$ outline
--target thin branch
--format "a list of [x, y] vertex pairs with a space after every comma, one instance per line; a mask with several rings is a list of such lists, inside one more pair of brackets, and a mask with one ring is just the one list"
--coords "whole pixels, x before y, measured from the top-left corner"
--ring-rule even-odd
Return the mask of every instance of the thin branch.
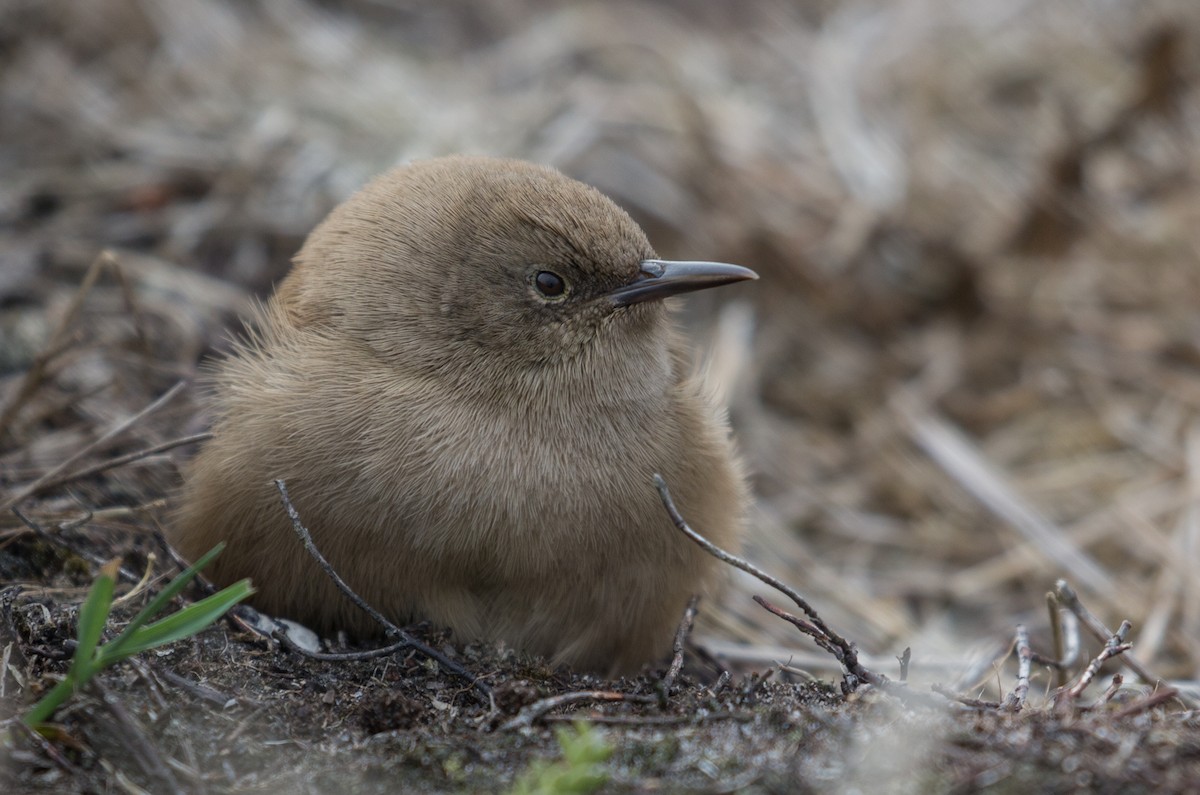
[[994, 701], [987, 701], [961, 696], [956, 693], [952, 690], [940, 684], [935, 684], [930, 687], [934, 692], [950, 700], [974, 709], [991, 710], [997, 710], [1002, 706], [1000, 702]]
[[1017, 684], [1004, 701], [1001, 709], [1010, 712], [1019, 712], [1024, 706], [1030, 685], [1030, 677], [1033, 655], [1026, 627], [1022, 623], [1016, 626], [1015, 644], [1018, 660], [1018, 669]]
[[1062, 618], [1065, 612], [1060, 607], [1055, 593], [1051, 591], [1046, 593], [1046, 598], [1049, 620], [1052, 636], [1053, 651], [1056, 659], [1060, 664], [1055, 669], [1056, 685], [1061, 688], [1067, 683], [1066, 649]]
[[661, 682], [661, 688], [664, 699], [669, 696], [672, 688], [682, 668], [683, 663], [685, 642], [693, 627], [700, 595], [695, 595], [689, 600], [677, 630], [673, 645], [673, 655], [671, 663]]
[[[1083, 604], [1074, 590], [1066, 581], [1061, 579], [1056, 582], [1056, 595], [1061, 604], [1074, 614], [1083, 625], [1098, 641], [1107, 644], [1114, 634], [1095, 616]], [[1138, 675], [1146, 683], [1155, 684], [1163, 680], [1150, 672], [1148, 668], [1133, 656], [1127, 654], [1122, 657], [1123, 664]]]
[[1101, 699], [1101, 703], [1105, 704], [1109, 703], [1119, 690], [1122, 685], [1124, 680], [1122, 674], [1118, 673], [1113, 675], [1110, 685], [1106, 690]]
[[501, 725], [500, 730], [505, 731], [529, 727], [544, 715], [552, 710], [572, 704], [598, 702], [624, 702], [648, 704], [657, 702], [656, 697], [622, 693], [614, 691], [576, 691], [553, 696], [542, 699], [521, 709], [518, 715]]
[[34, 496], [41, 493], [145, 458], [183, 446], [208, 440], [213, 437], [211, 432], [203, 432], [172, 440], [147, 448], [106, 460], [40, 484], [30, 496]]
[[[43, 541], [88, 561], [98, 567], [106, 563], [106, 559], [84, 548], [76, 548], [66, 540], [58, 533], [51, 533], [23, 512], [20, 508], [13, 506], [10, 510], [28, 529], [32, 531]], [[136, 584], [140, 579], [139, 575], [123, 566], [118, 569], [120, 577], [127, 581]]]
[[316, 547], [309, 531], [304, 525], [296, 509], [290, 500], [284, 480], [275, 479], [274, 483], [280, 493], [283, 505], [291, 521], [294, 530], [308, 552], [343, 594], [385, 628], [387, 635], [400, 641], [426, 657], [435, 661], [447, 672], [466, 680], [480, 693], [490, 697], [492, 689], [463, 666], [418, 640], [386, 618], [357, 594], [341, 577]]
[[[654, 481], [663, 504], [676, 527], [690, 539], [710, 554], [722, 561], [750, 574], [766, 584], [789, 597], [811, 619], [811, 624], [830, 646], [821, 645], [836, 655], [849, 672], [868, 682], [877, 683], [882, 677], [863, 668], [857, 658], [857, 651], [852, 644], [828, 627], [816, 612], [799, 593], [779, 580], [764, 572], [743, 559], [733, 555], [718, 547], [690, 527], [677, 509], [664, 478], [656, 472]], [[833, 651], [829, 646], [835, 647], [838, 651]]]
[[134, 415], [116, 424], [97, 438], [42, 475], [0, 504], [0, 513], [5, 512], [35, 494], [81, 458], [96, 450], [169, 402], [181, 392], [187, 382], [179, 381], [160, 396]]
[[114, 259], [110, 252], [104, 250], [91, 264], [85, 274], [81, 283], [44, 347], [25, 374], [18, 388], [0, 411], [0, 438], [4, 435], [15, 416], [43, 383], [47, 368], [51, 362], [69, 348], [63, 337], [79, 312], [83, 302], [93, 287], [103, 267], [112, 263]]
[[391, 645], [374, 649], [354, 652], [340, 652], [328, 653], [311, 651], [302, 647], [283, 631], [277, 631], [271, 635], [279, 640], [292, 651], [312, 659], [326, 661], [356, 661], [370, 659], [392, 655], [400, 651], [413, 648], [409, 642], [402, 640]]
[[1112, 719], [1119, 719], [1143, 712], [1173, 698], [1179, 697], [1181, 692], [1172, 687], [1163, 687], [1144, 699], [1133, 703], [1113, 714]]
[[771, 603], [763, 597], [756, 595], [752, 597], [755, 602], [774, 615], [792, 624], [802, 633], [810, 637], [823, 649], [832, 655], [845, 667], [846, 666], [845, 653], [812, 623], [801, 618], [793, 615]]
[[1077, 682], [1068, 690], [1059, 692], [1056, 697], [1056, 701], [1063, 703], [1069, 703], [1075, 700], [1089, 685], [1106, 661], [1123, 653], [1132, 648], [1132, 644], [1125, 641], [1131, 626], [1130, 621], [1123, 621], [1118, 631], [1109, 637], [1100, 653], [1091, 661]]

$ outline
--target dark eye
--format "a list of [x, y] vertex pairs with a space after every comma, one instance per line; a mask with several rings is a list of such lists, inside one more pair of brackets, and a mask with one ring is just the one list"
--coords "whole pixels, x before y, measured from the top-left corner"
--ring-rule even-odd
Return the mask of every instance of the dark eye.
[[541, 271], [536, 274], [534, 281], [537, 289], [542, 295], [551, 298], [561, 297], [566, 292], [566, 284], [564, 279], [555, 273], [548, 271]]

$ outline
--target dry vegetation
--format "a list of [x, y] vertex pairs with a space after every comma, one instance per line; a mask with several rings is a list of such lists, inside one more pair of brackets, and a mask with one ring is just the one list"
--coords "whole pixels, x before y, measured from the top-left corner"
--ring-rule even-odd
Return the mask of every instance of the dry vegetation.
[[[61, 732], [47, 743], [22, 734], [0, 751], [0, 789], [7, 791], [361, 791], [497, 789], [555, 746], [548, 725], [568, 713], [608, 723], [610, 788], [786, 791], [1071, 789], [1184, 791], [1200, 778], [1197, 714], [1200, 641], [1200, 7], [1193, 0], [978, 3], [968, 0], [587, 4], [300, 0], [6, 0], [0, 7], [0, 718], [15, 714], [62, 671], [76, 611], [99, 561], [122, 554], [130, 580], [168, 577], [174, 564], [156, 536], [188, 445], [171, 446], [205, 429], [204, 409], [192, 388], [139, 416], [176, 381], [189, 380], [329, 208], [371, 175], [407, 158], [468, 150], [546, 161], [605, 190], [639, 218], [663, 255], [744, 262], [763, 276], [740, 304], [700, 295], [685, 314], [722, 382], [759, 500], [744, 554], [802, 591], [834, 628], [860, 645], [867, 668], [896, 677], [895, 655], [910, 646], [909, 687], [934, 705], [870, 686], [846, 698], [805, 678], [839, 679], [839, 663], [751, 600], [758, 583], [740, 574], [719, 604], [702, 604], [694, 660], [662, 700], [661, 670], [630, 682], [597, 683], [489, 649], [451, 647], [431, 629], [423, 635], [496, 686], [494, 707], [414, 655], [348, 664], [307, 660], [231, 624], [109, 674], [60, 715]], [[1018, 686], [1018, 654], [1003, 660], [1021, 623], [1034, 653], [1056, 656], [1045, 596], [1062, 577], [1110, 630], [1128, 619], [1133, 649], [1105, 663], [1089, 689], [1064, 705], [1050, 694], [1061, 680], [1035, 657], [1023, 710], [996, 709]], [[516, 732], [500, 728], [541, 696], [599, 688], [638, 698], [558, 709]], [[1085, 631], [1071, 683], [1104, 645]], [[716, 664], [736, 673], [718, 685]]]

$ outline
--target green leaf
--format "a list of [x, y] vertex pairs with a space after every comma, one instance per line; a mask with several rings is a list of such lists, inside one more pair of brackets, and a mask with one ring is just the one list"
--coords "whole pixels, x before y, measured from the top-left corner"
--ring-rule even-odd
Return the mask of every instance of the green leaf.
[[188, 637], [208, 627], [238, 602], [254, 593], [249, 580], [240, 581], [149, 626], [145, 623], [165, 607], [195, 576], [197, 572], [211, 561], [225, 546], [221, 543], [173, 580], [141, 610], [116, 638], [104, 645], [98, 645], [109, 616], [119, 567], [119, 559], [104, 565], [78, 613], [77, 648], [66, 676], [27, 712], [23, 719], [25, 724], [36, 729], [50, 719], [61, 704], [100, 670], [139, 652]]
[[130, 622], [118, 637], [113, 640], [110, 645], [119, 645], [125, 642], [147, 622], [163, 609], [178, 593], [182, 591], [198, 572], [220, 553], [225, 546], [225, 542], [220, 542], [211, 550], [174, 579], [141, 610]]
[[25, 725], [35, 727], [48, 721], [57, 709], [74, 691], [78, 683], [74, 675], [69, 674], [59, 682], [40, 700], [25, 715], [22, 720]]
[[70, 669], [68, 674], [84, 682], [92, 675], [94, 654], [108, 619], [114, 594], [116, 574], [119, 570], [120, 560], [113, 560], [103, 566], [78, 612], [77, 645]]
[[242, 580], [155, 623], [141, 627], [131, 635], [116, 639], [100, 649], [98, 659], [102, 665], [109, 665], [141, 652], [189, 637], [205, 629], [220, 618], [231, 608], [254, 592], [249, 580]]

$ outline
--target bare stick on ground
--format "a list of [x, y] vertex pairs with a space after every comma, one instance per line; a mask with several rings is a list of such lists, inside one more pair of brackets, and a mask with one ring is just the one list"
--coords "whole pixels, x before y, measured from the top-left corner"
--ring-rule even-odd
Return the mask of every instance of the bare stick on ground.
[[[689, 526], [676, 507], [664, 478], [656, 472], [654, 481], [663, 504], [676, 527], [690, 539], [710, 554], [722, 561], [748, 573], [789, 597], [808, 616], [808, 620], [793, 616], [757, 596], [754, 600], [774, 614], [792, 623], [805, 634], [810, 636], [824, 649], [837, 658], [849, 675], [843, 682], [843, 687], [851, 691], [855, 689], [859, 681], [881, 686], [892, 684], [888, 677], [870, 671], [859, 662], [856, 648], [847, 640], [827, 626], [817, 613], [798, 592], [744, 560], [725, 551], [713, 544]], [[910, 690], [900, 687], [889, 689], [914, 695]]]
[[664, 699], [668, 697], [676, 679], [681, 671], [683, 663], [685, 642], [692, 629], [697, 612], [699, 596], [695, 595], [689, 601], [677, 630], [673, 646], [673, 656], [669, 667], [661, 682], [661, 686]]
[[1088, 687], [1104, 663], [1108, 660], [1124, 653], [1132, 647], [1131, 643], [1126, 642], [1126, 638], [1131, 628], [1130, 621], [1123, 621], [1119, 629], [1107, 639], [1105, 646], [1101, 651], [1089, 664], [1077, 682], [1069, 689], [1065, 691], [1060, 691], [1055, 700], [1059, 703], [1072, 703]]
[[1068, 671], [1078, 659], [1080, 647], [1078, 619], [1075, 614], [1062, 608], [1059, 598], [1055, 592], [1047, 592], [1047, 603], [1056, 659], [1056, 687], [1064, 687], [1068, 681]]
[[627, 702], [648, 704], [657, 702], [656, 697], [609, 691], [576, 691], [553, 696], [542, 699], [521, 709], [518, 715], [501, 725], [500, 730], [505, 731], [530, 727], [535, 722], [551, 710], [572, 704], [598, 702]]
[[[1061, 579], [1056, 582], [1055, 594], [1060, 603], [1070, 611], [1096, 639], [1107, 645], [1114, 634], [1083, 604], [1074, 590], [1066, 581]], [[1132, 655], [1125, 654], [1122, 658], [1123, 664], [1138, 675], [1145, 683], [1154, 684], [1163, 681]]]
[[951, 689], [939, 684], [933, 684], [932, 690], [950, 700], [974, 709], [989, 710], [996, 710], [1002, 707], [1001, 702], [983, 700], [962, 696], [958, 694]]
[[1126, 707], [1112, 714], [1114, 720], [1123, 718], [1140, 713], [1181, 695], [1179, 691], [1172, 687], [1164, 687], [1141, 700], [1133, 703]]
[[384, 628], [389, 637], [398, 638], [400, 642], [395, 648], [406, 646], [435, 661], [447, 672], [466, 680], [480, 693], [490, 697], [491, 688], [461, 665], [416, 639], [386, 618], [350, 588], [316, 547], [309, 532], [289, 498], [285, 482], [277, 478], [274, 482], [279, 491], [285, 509], [292, 523], [293, 529], [309, 553], [342, 592], [355, 604], [366, 612]]
[[1033, 656], [1027, 629], [1022, 623], [1016, 626], [1015, 644], [1018, 661], [1018, 671], [1017, 684], [1005, 700], [1001, 708], [1005, 711], [1012, 712], [1019, 712], [1024, 706], [1030, 685], [1030, 678]]

